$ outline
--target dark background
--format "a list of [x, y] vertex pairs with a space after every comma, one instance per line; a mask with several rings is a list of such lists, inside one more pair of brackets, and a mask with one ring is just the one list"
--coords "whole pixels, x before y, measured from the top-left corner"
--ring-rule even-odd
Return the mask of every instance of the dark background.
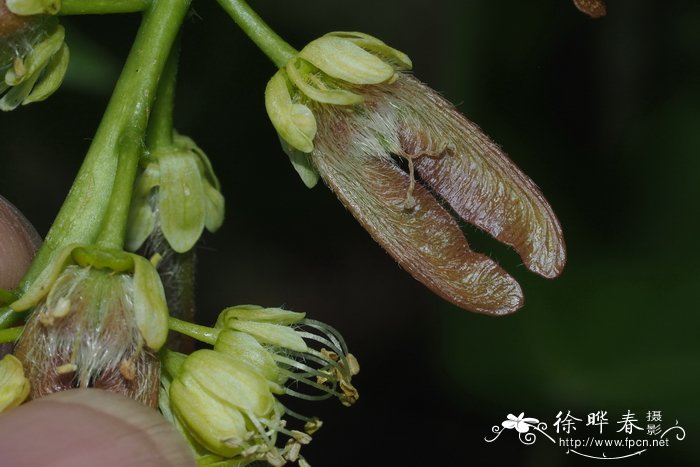
[[[521, 445], [511, 430], [490, 445], [483, 440], [510, 413], [535, 417], [551, 425], [560, 409], [585, 420], [587, 412], [607, 410], [610, 422], [606, 432], [612, 438], [622, 413], [632, 409], [643, 427], [647, 410], [662, 410], [664, 428], [677, 422], [686, 429], [687, 438], [620, 464], [691, 465], [700, 461], [699, 345], [698, 175], [700, 171], [700, 3], [694, 0], [611, 0], [606, 18], [592, 21], [566, 0], [441, 1], [252, 1], [252, 5], [281, 35], [297, 48], [330, 30], [358, 30], [373, 34], [412, 56], [416, 76], [445, 95], [501, 145], [543, 191], [561, 220], [570, 257], [562, 277], [550, 282], [528, 272], [513, 252], [472, 228], [465, 231], [474, 248], [492, 255], [521, 282], [528, 303], [514, 316], [496, 319], [464, 312], [435, 297], [403, 271], [379, 248], [324, 186], [306, 190], [282, 152], [263, 107], [263, 90], [275, 69], [214, 3], [198, 0], [185, 28], [176, 125], [207, 151], [221, 179], [227, 202], [227, 222], [217, 235], [206, 235], [199, 252], [199, 300], [203, 322], [210, 322], [224, 306], [245, 303], [289, 307], [339, 328], [363, 367], [356, 381], [362, 398], [350, 410], [333, 401], [296, 408], [327, 422], [303, 454], [315, 466], [400, 465], [506, 465], [541, 466], [586, 465], [598, 462], [575, 457], [541, 437], [531, 448]], [[138, 15], [64, 19], [73, 60], [64, 86], [48, 101], [0, 115], [0, 192], [19, 207], [45, 235], [89, 145], [138, 24]], [[592, 433], [579, 424], [580, 439]], [[608, 456], [630, 453], [606, 450]]]

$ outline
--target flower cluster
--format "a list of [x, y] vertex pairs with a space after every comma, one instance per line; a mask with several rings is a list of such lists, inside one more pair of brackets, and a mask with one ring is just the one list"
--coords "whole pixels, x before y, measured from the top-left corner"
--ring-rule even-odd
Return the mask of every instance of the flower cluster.
[[361, 33], [338, 32], [326, 35], [308, 45], [269, 81], [265, 95], [268, 114], [296, 168], [307, 186], [313, 186], [320, 175], [362, 225], [411, 274], [442, 297], [466, 309], [489, 314], [506, 314], [522, 307], [523, 297], [519, 284], [487, 256], [471, 251], [455, 218], [444, 205], [448, 205], [458, 217], [482, 229], [515, 249], [530, 270], [549, 278], [557, 276], [565, 264], [565, 251], [560, 225], [548, 203], [534, 183], [513, 164], [498, 146], [433, 90], [405, 72], [412, 66], [408, 57], [376, 39]]
[[[350, 380], [360, 370], [357, 362], [347, 348], [339, 333], [327, 325], [304, 318], [304, 314], [280, 309], [246, 305], [227, 309], [222, 312], [214, 328], [199, 329], [199, 338], [213, 344], [213, 349], [198, 350], [187, 356], [169, 351], [164, 356], [165, 373], [160, 401], [161, 411], [178, 426], [190, 443], [201, 466], [223, 462], [245, 463], [258, 460], [277, 466], [290, 462], [306, 463], [300, 455], [301, 447], [311, 442], [311, 435], [322, 425], [318, 419], [302, 416], [286, 408], [275, 396], [286, 394], [308, 400], [320, 400], [335, 396], [345, 405], [352, 405], [359, 397]], [[290, 428], [286, 415], [299, 420], [301, 429]], [[280, 447], [280, 436], [287, 438], [285, 444]]]

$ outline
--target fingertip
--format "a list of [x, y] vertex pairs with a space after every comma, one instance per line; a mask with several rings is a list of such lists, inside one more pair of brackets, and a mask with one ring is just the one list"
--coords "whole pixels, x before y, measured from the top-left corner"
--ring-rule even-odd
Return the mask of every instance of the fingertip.
[[36, 400], [12, 410], [0, 416], [0, 450], [4, 464], [18, 467], [43, 465], [60, 466], [92, 466], [109, 467], [116, 466], [191, 467], [195, 465], [191, 451], [175, 428], [164, 418], [153, 410], [121, 395], [94, 389], [78, 389], [58, 393]]
[[0, 195], [0, 288], [10, 289], [16, 287], [22, 277], [28, 268], [35, 253], [41, 243], [41, 239], [34, 228], [19, 210]]

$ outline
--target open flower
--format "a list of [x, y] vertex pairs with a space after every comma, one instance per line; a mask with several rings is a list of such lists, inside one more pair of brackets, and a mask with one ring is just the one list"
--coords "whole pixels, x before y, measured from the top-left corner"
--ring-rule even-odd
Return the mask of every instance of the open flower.
[[149, 155], [149, 161], [140, 175], [135, 185], [129, 220], [127, 235], [127, 246], [129, 250], [135, 251], [142, 246], [146, 239], [157, 231], [161, 231], [169, 246], [178, 253], [183, 253], [191, 249], [199, 239], [205, 227], [212, 233], [221, 226], [224, 216], [224, 199], [220, 192], [220, 184], [206, 155], [191, 139], [183, 135], [175, 134], [172, 146], [158, 148]]
[[[161, 410], [183, 433], [195, 452], [200, 466], [228, 462], [245, 464], [260, 459], [276, 466], [291, 462], [307, 465], [300, 453], [301, 448], [312, 441], [311, 435], [321, 427], [322, 421], [288, 410], [277, 397], [284, 394], [312, 401], [336, 396], [345, 405], [352, 405], [359, 397], [350, 380], [360, 370], [357, 362], [347, 349], [340, 335], [327, 325], [305, 318], [304, 314], [280, 309], [246, 305], [226, 309], [220, 315], [215, 328], [197, 327], [213, 345], [213, 350], [201, 349], [188, 356], [169, 351], [164, 352], [165, 373], [160, 401]], [[289, 425], [296, 418], [300, 426], [296, 429]]]
[[9, 111], [20, 105], [44, 100], [52, 94], [61, 84], [69, 62], [69, 51], [64, 41], [65, 31], [56, 18], [38, 13], [55, 13], [56, 2], [45, 2], [38, 0], [14, 0], [0, 3], [0, 110]]
[[309, 44], [270, 80], [265, 94], [268, 113], [293, 163], [307, 185], [313, 186], [318, 173], [356, 218], [401, 266], [439, 295], [465, 309], [490, 314], [506, 314], [522, 307], [523, 297], [519, 284], [487, 256], [471, 251], [455, 218], [447, 209], [446, 204], [458, 216], [514, 248], [530, 270], [548, 278], [559, 276], [565, 262], [565, 250], [560, 226], [551, 208], [535, 184], [513, 164], [497, 145], [437, 93], [404, 71], [412, 67], [409, 58], [375, 38], [359, 33], [330, 33]]
[[151, 406], [156, 406], [159, 383], [159, 362], [156, 353], [166, 341], [168, 312], [162, 286], [156, 270], [148, 260], [137, 255], [97, 247], [72, 245], [64, 248], [42, 273], [25, 295], [10, 305], [15, 311], [22, 311], [37, 305], [26, 325], [14, 354], [23, 362], [31, 387], [31, 399], [74, 387], [96, 387], [120, 393]]

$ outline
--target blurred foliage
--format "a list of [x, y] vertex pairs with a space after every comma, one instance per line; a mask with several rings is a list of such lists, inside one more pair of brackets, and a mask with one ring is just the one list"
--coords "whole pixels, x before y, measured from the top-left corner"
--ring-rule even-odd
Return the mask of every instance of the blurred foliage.
[[[210, 319], [224, 306], [242, 303], [285, 305], [341, 329], [363, 368], [356, 382], [362, 397], [353, 409], [318, 404], [304, 409], [327, 420], [307, 456], [313, 465], [372, 465], [578, 465], [583, 461], [541, 442], [526, 449], [513, 438], [489, 445], [482, 440], [509, 413], [538, 417], [551, 424], [559, 409], [583, 416], [590, 411], [608, 410], [612, 425], [623, 411], [663, 410], [665, 425], [677, 420], [688, 432], [687, 440], [642, 455], [638, 464], [691, 465], [700, 461], [695, 434], [700, 430], [698, 361], [700, 257], [693, 243], [698, 231], [700, 152], [700, 4], [692, 0], [647, 1], [619, 0], [608, 2], [608, 17], [592, 21], [567, 1], [383, 1], [329, 1], [281, 2], [252, 0], [250, 4], [296, 47], [331, 30], [361, 30], [377, 36], [412, 56], [417, 76], [441, 92], [506, 149], [516, 163], [539, 184], [563, 223], [570, 259], [562, 278], [548, 282], [527, 272], [514, 254], [469, 226], [465, 229], [474, 248], [492, 255], [522, 282], [527, 305], [514, 316], [498, 319], [470, 314], [446, 305], [397, 268], [324, 187], [306, 190], [287, 161], [263, 109], [263, 89], [275, 69], [212, 2], [198, 1], [185, 30], [176, 122], [178, 130], [193, 137], [211, 158], [221, 178], [228, 205], [228, 218], [220, 234], [208, 237], [200, 249], [199, 303]], [[80, 18], [65, 21], [73, 57], [66, 86], [45, 103], [0, 116], [0, 189], [45, 233], [87, 148], [138, 23], [138, 15]]]

